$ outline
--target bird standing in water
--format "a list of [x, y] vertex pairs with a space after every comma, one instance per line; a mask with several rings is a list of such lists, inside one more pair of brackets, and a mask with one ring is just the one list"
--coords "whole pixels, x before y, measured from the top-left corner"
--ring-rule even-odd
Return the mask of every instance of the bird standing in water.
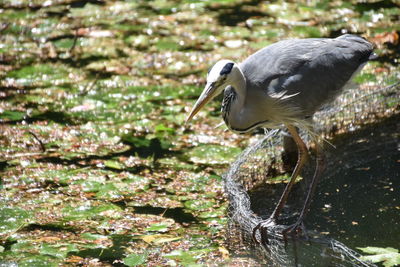
[[[220, 60], [211, 68], [207, 76], [207, 83], [204, 89], [187, 118], [187, 123], [207, 103], [224, 91], [222, 115], [227, 127], [234, 132], [243, 133], [251, 131], [259, 127], [268, 128], [286, 127], [296, 144], [298, 152], [298, 160], [290, 179], [280, 199], [270, 217], [257, 225], [253, 232], [253, 238], [257, 242], [257, 232], [259, 230], [262, 244], [267, 244], [267, 229], [276, 225], [277, 220], [299, 173], [307, 160], [308, 149], [298, 133], [297, 128], [305, 129], [308, 133], [313, 133], [312, 118], [313, 114], [324, 105], [334, 100], [348, 81], [371, 59], [375, 57], [372, 44], [361, 37], [354, 35], [347, 34], [336, 38], [317, 38], [284, 40], [268, 46], [256, 52], [239, 64], [229, 60]], [[303, 220], [308, 210], [317, 182], [323, 171], [323, 158], [317, 148], [317, 164], [303, 208], [296, 223], [282, 230], [285, 237], [287, 233], [296, 233], [303, 225]], [[318, 137], [312, 134], [316, 142]]]

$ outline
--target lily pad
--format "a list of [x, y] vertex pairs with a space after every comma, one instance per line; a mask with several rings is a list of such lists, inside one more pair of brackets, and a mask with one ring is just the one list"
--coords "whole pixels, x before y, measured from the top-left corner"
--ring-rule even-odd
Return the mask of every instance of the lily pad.
[[104, 165], [109, 168], [120, 170], [125, 168], [125, 167], [121, 162], [114, 160], [108, 160], [104, 162]]
[[228, 164], [232, 162], [235, 158], [241, 152], [240, 148], [222, 146], [218, 145], [200, 145], [187, 152], [187, 154], [190, 160], [191, 161], [198, 164], [216, 165], [220, 164]]
[[113, 204], [103, 204], [101, 205], [96, 206], [86, 205], [82, 205], [74, 207], [67, 207], [62, 210], [64, 217], [65, 220], [82, 220], [100, 216], [101, 217], [105, 216], [108, 217], [119, 217], [118, 213], [121, 211], [121, 208]]
[[181, 265], [186, 266], [200, 266], [202, 265], [197, 265], [197, 260], [201, 255], [208, 254], [214, 250], [215, 248], [209, 247], [211, 248], [203, 249], [194, 249], [187, 251], [179, 250], [175, 250], [169, 253], [164, 255], [164, 257], [175, 261], [180, 263]]
[[185, 266], [195, 264], [197, 260], [196, 259], [192, 253], [180, 250], [175, 250], [163, 256], [166, 258], [171, 259], [176, 261], [180, 263]]
[[383, 266], [388, 267], [396, 266], [400, 265], [400, 254], [398, 250], [398, 249], [393, 248], [389, 247], [384, 248], [378, 247], [366, 247], [362, 248], [357, 248], [359, 249], [365, 253], [371, 254], [375, 254], [373, 255], [362, 256], [361, 259], [375, 263], [383, 262]]
[[198, 167], [196, 165], [190, 164], [183, 162], [175, 157], [166, 157], [158, 159], [158, 163], [159, 163], [164, 167], [168, 168], [172, 168], [176, 170], [194, 170]]
[[122, 197], [123, 195], [119, 188], [114, 184], [110, 182], [111, 183], [105, 183], [107, 184], [101, 186], [96, 194], [96, 197], [100, 199], [118, 199]]
[[17, 120], [21, 120], [26, 116], [26, 112], [14, 111], [7, 111], [7, 110], [0, 113], [0, 121], [3, 120], [8, 120], [12, 121]]
[[194, 200], [189, 200], [184, 203], [185, 208], [190, 209], [188, 210], [201, 211], [206, 210], [212, 207], [216, 204], [214, 200], [202, 199], [198, 199]]
[[95, 241], [96, 240], [109, 238], [107, 236], [103, 235], [88, 233], [84, 233], [80, 236], [83, 238], [87, 240]]
[[18, 262], [18, 266], [25, 267], [33, 267], [31, 266], [40, 267], [55, 267], [59, 266], [59, 260], [51, 256], [41, 255], [33, 255], [26, 258], [25, 258]]
[[50, 244], [44, 244], [46, 243], [42, 244], [40, 250], [40, 254], [52, 256], [58, 258], [63, 259], [67, 257], [68, 253], [72, 252], [76, 252], [78, 251], [77, 247], [73, 244], [64, 243]]
[[99, 248], [104, 249], [108, 247], [112, 242], [108, 236], [96, 234], [88, 233], [83, 233], [80, 237], [85, 240], [84, 244], [79, 244], [80, 247], [91, 249], [95, 249]]
[[46, 87], [52, 85], [59, 85], [68, 83], [73, 81], [69, 78], [69, 74], [76, 72], [72, 70], [63, 65], [57, 64], [37, 64], [35, 65], [26, 66], [18, 70], [12, 71], [8, 74], [8, 78], [14, 78], [16, 84], [23, 86], [39, 86]]
[[124, 264], [131, 267], [140, 265], [145, 264], [148, 256], [145, 252], [144, 254], [130, 254], [126, 257], [123, 260]]
[[37, 249], [36, 247], [32, 242], [28, 241], [18, 241], [18, 242], [12, 245], [11, 247], [11, 251], [15, 253], [20, 253], [29, 252], [33, 251]]
[[145, 229], [146, 231], [151, 232], [167, 232], [169, 229], [174, 223], [174, 221], [172, 220], [165, 220], [162, 222], [153, 224]]
[[0, 210], [0, 234], [5, 234], [16, 231], [22, 227], [28, 224], [30, 216], [29, 212], [19, 208], [1, 207]]

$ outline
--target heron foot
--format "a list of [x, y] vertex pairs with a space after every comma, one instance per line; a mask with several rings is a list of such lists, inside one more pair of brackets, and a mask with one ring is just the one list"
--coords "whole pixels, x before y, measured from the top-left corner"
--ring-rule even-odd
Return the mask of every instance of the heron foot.
[[303, 235], [307, 241], [309, 239], [307, 233], [307, 232], [302, 219], [300, 217], [295, 223], [289, 226], [282, 231], [282, 233], [285, 243], [287, 243], [287, 239], [288, 235], [289, 235], [293, 237], [298, 237], [301, 235]]
[[[264, 246], [269, 244], [268, 237], [268, 229], [273, 227], [276, 226], [276, 222], [274, 218], [271, 217], [267, 219], [260, 222], [253, 230], [252, 238], [255, 243], [259, 245], [264, 245]], [[260, 234], [260, 241], [258, 241], [256, 235], [258, 230]]]

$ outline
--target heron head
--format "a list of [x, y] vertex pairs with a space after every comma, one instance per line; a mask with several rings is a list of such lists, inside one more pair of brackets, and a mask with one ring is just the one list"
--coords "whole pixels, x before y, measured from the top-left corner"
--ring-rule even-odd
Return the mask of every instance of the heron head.
[[235, 69], [238, 68], [236, 63], [232, 61], [228, 60], [220, 60], [210, 69], [207, 75], [207, 83], [204, 89], [191, 111], [186, 120], [186, 122], [190, 121], [199, 111], [203, 106], [209, 102], [223, 91], [227, 85], [229, 85], [233, 75]]

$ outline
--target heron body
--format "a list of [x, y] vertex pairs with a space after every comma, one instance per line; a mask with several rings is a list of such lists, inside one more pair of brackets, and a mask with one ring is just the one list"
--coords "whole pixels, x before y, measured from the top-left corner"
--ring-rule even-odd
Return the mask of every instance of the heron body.
[[[327, 38], [294, 39], [281, 41], [268, 46], [251, 55], [240, 64], [227, 60], [220, 60], [212, 67], [207, 76], [207, 83], [204, 90], [195, 104], [186, 121], [188, 121], [207, 103], [223, 91], [222, 116], [228, 128], [233, 131], [242, 133], [250, 131], [258, 127], [274, 128], [284, 124], [292, 136], [297, 145], [299, 153], [298, 162], [290, 180], [277, 206], [270, 219], [256, 227], [256, 231], [274, 223], [287, 199], [289, 193], [294, 182], [306, 160], [307, 148], [297, 132], [296, 127], [305, 128], [312, 130], [310, 119], [317, 110], [334, 99], [353, 75], [365, 65], [368, 60], [374, 58], [373, 47], [368, 41], [358, 36], [347, 34], [333, 39]], [[317, 178], [322, 172], [317, 166], [310, 188], [310, 192], [314, 191]], [[305, 214], [310, 201], [310, 193], [303, 208]], [[265, 241], [265, 233], [261, 232], [261, 239]], [[300, 216], [302, 220], [303, 211]]]
[[[270, 45], [250, 56], [240, 64], [234, 64], [231, 71], [232, 75], [236, 76], [225, 90], [222, 112], [225, 123], [231, 130], [239, 132], [246, 132], [261, 126], [268, 127], [275, 127], [284, 123], [300, 123], [305, 119], [309, 118], [322, 106], [335, 98], [357, 70], [367, 62], [372, 53], [372, 45], [360, 37], [352, 35], [345, 35], [335, 39], [298, 39], [286, 40]], [[229, 98], [232, 103], [228, 102]]]

